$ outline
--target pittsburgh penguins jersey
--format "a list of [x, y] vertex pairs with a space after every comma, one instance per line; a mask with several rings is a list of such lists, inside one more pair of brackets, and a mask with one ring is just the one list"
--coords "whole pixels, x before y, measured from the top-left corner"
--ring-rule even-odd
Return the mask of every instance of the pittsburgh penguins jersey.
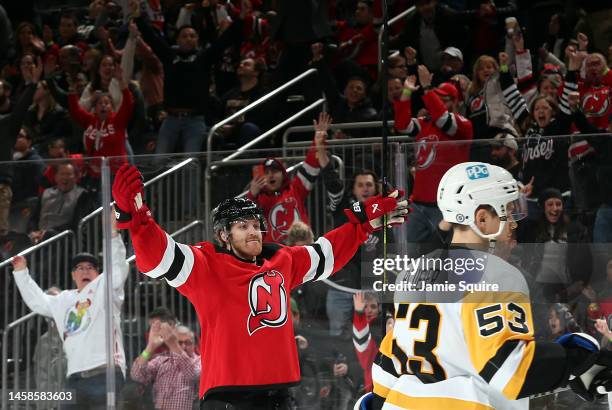
[[226, 250], [205, 241], [193, 246], [177, 243], [150, 219], [146, 224], [130, 228], [139, 271], [153, 278], [163, 278], [193, 303], [201, 328], [201, 359], [200, 398], [215, 392], [273, 388], [291, 385], [300, 381], [300, 372], [292, 322], [289, 316], [290, 291], [302, 283], [327, 278], [347, 263], [367, 236], [361, 225], [346, 224], [326, 234], [310, 246], [284, 247], [274, 244], [264, 246], [264, 252], [256, 262], [243, 260]]
[[[383, 340], [372, 370], [375, 394], [380, 408], [387, 410], [404, 409], [492, 409], [529, 409], [528, 396], [533, 393], [546, 391], [561, 384], [563, 370], [548, 375], [543, 368], [549, 365], [548, 358], [542, 359], [544, 353], [557, 358], [554, 367], [565, 369], [565, 351], [559, 345], [534, 343], [532, 315], [527, 284], [518, 270], [497, 256], [480, 251], [458, 248], [436, 252], [426, 257], [421, 266], [406, 271], [398, 277], [396, 284], [408, 283], [407, 290], [394, 293], [396, 322], [393, 329]], [[445, 268], [425, 267], [425, 260], [438, 260], [445, 262]], [[474, 261], [468, 270], [462, 260]]]

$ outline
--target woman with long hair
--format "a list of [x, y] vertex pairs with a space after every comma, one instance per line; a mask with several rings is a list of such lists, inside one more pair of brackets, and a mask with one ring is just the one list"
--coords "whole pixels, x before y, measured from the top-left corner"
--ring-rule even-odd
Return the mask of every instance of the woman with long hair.
[[33, 103], [26, 114], [24, 121], [24, 127], [28, 128], [33, 141], [33, 145], [42, 156], [46, 158], [49, 141], [69, 134], [70, 130], [66, 112], [55, 100], [51, 94], [48, 85], [44, 80], [38, 83], [36, 91], [33, 98]]
[[[116, 81], [120, 84], [122, 92], [121, 106], [114, 105], [112, 96], [107, 93], [96, 93], [92, 99], [93, 109], [91, 113], [79, 104], [78, 96], [75, 90], [75, 84], [71, 83], [71, 93], [69, 97], [69, 111], [73, 120], [85, 129], [83, 136], [84, 153], [86, 157], [120, 157], [110, 165], [113, 173], [125, 162], [127, 153], [125, 143], [127, 126], [133, 109], [133, 99], [132, 94], [128, 87], [128, 81], [124, 79], [121, 67], [117, 65], [113, 75]], [[92, 184], [95, 188], [99, 185], [100, 169], [99, 161], [89, 161], [87, 172], [89, 179], [93, 179]]]

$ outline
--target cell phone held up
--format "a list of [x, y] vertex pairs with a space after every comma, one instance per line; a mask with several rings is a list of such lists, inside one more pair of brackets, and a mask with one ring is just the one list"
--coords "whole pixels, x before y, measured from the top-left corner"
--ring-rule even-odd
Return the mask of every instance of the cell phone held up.
[[261, 164], [257, 165], [254, 165], [252, 168], [252, 173], [253, 179], [257, 179], [262, 177], [265, 176], [265, 170], [263, 165]]

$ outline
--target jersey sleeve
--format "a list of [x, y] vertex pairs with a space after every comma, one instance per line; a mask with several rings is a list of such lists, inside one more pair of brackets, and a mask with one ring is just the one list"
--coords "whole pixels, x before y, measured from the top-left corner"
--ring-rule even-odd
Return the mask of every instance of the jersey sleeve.
[[369, 324], [364, 313], [354, 312], [353, 319], [353, 343], [357, 357], [361, 366], [364, 371], [366, 390], [371, 390], [371, 368], [378, 352], [378, 347], [374, 339], [372, 338]]
[[471, 361], [479, 375], [492, 387], [501, 392], [510, 400], [517, 399], [522, 388], [528, 371], [533, 361], [535, 349], [533, 319], [530, 304], [526, 295], [512, 292], [502, 294], [490, 293], [484, 296], [476, 293], [471, 297], [466, 298], [461, 307], [461, 317], [465, 338]]
[[376, 357], [372, 366], [373, 392], [379, 402], [387, 398], [390, 391], [398, 381], [400, 375], [395, 367], [393, 360], [393, 331], [386, 334], [381, 343], [380, 349]]
[[415, 137], [421, 132], [421, 125], [417, 118], [412, 118], [411, 107], [411, 100], [393, 100], [394, 112], [394, 124], [396, 130], [401, 133], [406, 133], [408, 136]]
[[288, 252], [291, 259], [291, 266], [292, 288], [307, 282], [326, 279], [344, 267], [354, 255], [359, 247], [367, 238], [367, 234], [360, 224], [346, 223], [322, 236], [311, 245], [283, 248], [283, 251]]
[[194, 286], [193, 279], [195, 271], [207, 271], [208, 264], [202, 248], [178, 243], [169, 235], [153, 220], [150, 220], [143, 225], [130, 229], [134, 249], [136, 257], [136, 264], [141, 273], [155, 279], [164, 279], [173, 287], [189, 298], [190, 291]]
[[428, 91], [422, 97], [424, 104], [432, 118], [432, 122], [436, 125], [436, 127], [451, 137], [457, 139], [471, 139], [473, 132], [471, 121], [455, 113], [449, 112], [440, 98], [435, 91]]
[[291, 183], [298, 198], [295, 198], [300, 202], [304, 202], [309, 194], [313, 189], [320, 172], [320, 166], [316, 156], [316, 149], [314, 143], [310, 148], [304, 161], [298, 169]]

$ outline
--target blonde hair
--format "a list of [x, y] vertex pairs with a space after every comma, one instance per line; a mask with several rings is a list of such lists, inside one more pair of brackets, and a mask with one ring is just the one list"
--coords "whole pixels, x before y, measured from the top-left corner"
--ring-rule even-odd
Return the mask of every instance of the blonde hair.
[[314, 235], [310, 227], [305, 223], [301, 221], [295, 221], [291, 226], [288, 232], [286, 241], [287, 245], [292, 246], [299, 242], [303, 242], [308, 244], [313, 243]]
[[493, 57], [486, 55], [481, 55], [474, 64], [473, 68], [472, 81], [469, 88], [468, 93], [471, 96], [477, 95], [484, 86], [484, 83], [481, 82], [478, 76], [478, 71], [487, 63], [492, 63], [497, 71], [499, 70], [499, 66], [497, 62]]

